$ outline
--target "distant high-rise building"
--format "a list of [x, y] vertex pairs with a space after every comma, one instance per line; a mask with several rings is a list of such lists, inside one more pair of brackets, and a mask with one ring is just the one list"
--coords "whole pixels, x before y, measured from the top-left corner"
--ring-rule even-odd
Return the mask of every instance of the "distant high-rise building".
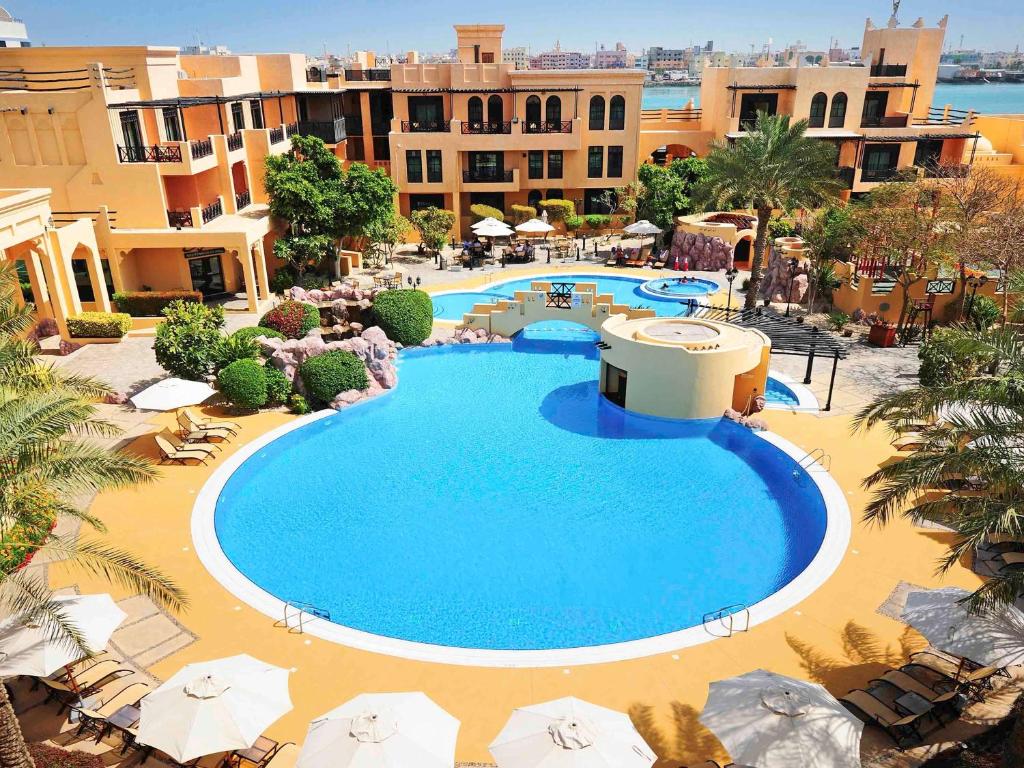
[[682, 49], [669, 49], [656, 46], [648, 49], [647, 58], [647, 68], [653, 70], [682, 69], [686, 67], [686, 63], [690, 56], [690, 51]]
[[504, 63], [513, 64], [517, 70], [525, 70], [529, 68], [529, 50], [525, 47], [513, 47], [511, 48], [504, 48], [502, 52], [502, 58]]
[[21, 47], [30, 47], [31, 44], [28, 38], [26, 26], [22, 20], [14, 17], [4, 8], [0, 6], [0, 47], [8, 47], [12, 48]]
[[623, 43], [618, 42], [613, 50], [605, 49], [603, 45], [599, 50], [595, 52], [593, 63], [594, 68], [602, 69], [631, 68], [635, 66], [635, 56], [627, 51]]
[[585, 69], [590, 67], [590, 57], [578, 51], [563, 51], [560, 47], [560, 43], [556, 41], [555, 49], [544, 52], [530, 58], [529, 69]]
[[200, 43], [194, 45], [184, 46], [181, 50], [184, 55], [212, 55], [227, 56], [232, 54], [228, 47], [222, 45], [210, 46]]
[[713, 40], [708, 40], [705, 46], [704, 50], [705, 52], [709, 52], [714, 50], [714, 44]]

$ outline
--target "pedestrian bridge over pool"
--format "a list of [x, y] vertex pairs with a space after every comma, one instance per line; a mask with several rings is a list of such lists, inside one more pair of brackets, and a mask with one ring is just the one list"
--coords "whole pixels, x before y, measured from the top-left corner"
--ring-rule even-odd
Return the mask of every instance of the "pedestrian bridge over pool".
[[500, 300], [493, 304], [478, 304], [463, 316], [462, 327], [483, 329], [489, 333], [510, 337], [532, 323], [553, 320], [576, 322], [599, 332], [604, 321], [615, 315], [624, 315], [629, 319], [653, 318], [657, 314], [651, 309], [638, 309], [622, 304], [615, 304], [612, 294], [598, 294], [596, 283], [562, 281], [533, 281], [529, 291], [516, 291], [513, 299]]

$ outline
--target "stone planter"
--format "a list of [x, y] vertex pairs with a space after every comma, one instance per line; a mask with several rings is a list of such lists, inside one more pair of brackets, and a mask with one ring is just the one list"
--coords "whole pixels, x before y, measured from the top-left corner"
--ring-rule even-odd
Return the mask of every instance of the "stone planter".
[[868, 343], [874, 346], [885, 348], [894, 346], [896, 338], [896, 328], [883, 325], [872, 325], [869, 331], [868, 338]]

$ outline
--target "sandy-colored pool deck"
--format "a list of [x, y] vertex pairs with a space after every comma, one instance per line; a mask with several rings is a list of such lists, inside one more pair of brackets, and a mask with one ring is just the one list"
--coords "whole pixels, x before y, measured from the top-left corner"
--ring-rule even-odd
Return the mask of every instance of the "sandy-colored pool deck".
[[[274, 626], [275, 621], [238, 600], [209, 574], [193, 550], [190, 522], [195, 496], [214, 470], [238, 447], [295, 417], [275, 411], [231, 418], [242, 425], [241, 434], [208, 466], [164, 466], [155, 485], [97, 496], [90, 510], [107, 525], [109, 543], [133, 551], [174, 578], [189, 594], [192, 604], [175, 619], [196, 639], [148, 666], [155, 678], [166, 679], [185, 664], [244, 652], [293, 670], [290, 687], [295, 709], [267, 731], [273, 739], [302, 743], [309, 721], [361, 692], [421, 690], [462, 721], [456, 759], [468, 762], [492, 762], [487, 747], [515, 707], [571, 695], [629, 713], [660, 759], [659, 768], [728, 758], [718, 741], [697, 722], [710, 682], [759, 668], [820, 682], [836, 695], [866, 684], [887, 667], [903, 663], [909, 652], [925, 646], [921, 638], [878, 610], [901, 583], [927, 587], [951, 585], [975, 589], [980, 579], [965, 567], [937, 577], [936, 564], [952, 535], [940, 529], [917, 528], [899, 519], [882, 530], [859, 522], [868, 496], [860, 481], [894, 454], [883, 431], [851, 434], [849, 418], [772, 411], [763, 414], [771, 429], [807, 451], [822, 447], [830, 456], [832, 473], [846, 495], [855, 521], [849, 548], [832, 578], [793, 609], [745, 632], [669, 653], [622, 662], [560, 668], [516, 669], [465, 667], [413, 661], [357, 650]], [[345, 485], [371, 477], [374, 468], [360, 465], [358, 446], [323, 458], [321, 466], [308, 468], [321, 476], [325, 494], [343, 505]], [[49, 567], [52, 586], [77, 585], [82, 592], [112, 591], [105, 581], [56, 564]], [[430, 286], [431, 290], [466, 288], [504, 277], [499, 273]], [[156, 449], [150, 434], [132, 441], [128, 449], [156, 459]], [[509, 278], [563, 270], [561, 266], [544, 264], [531, 271], [516, 270]], [[151, 418], [152, 432], [173, 423], [173, 413]], [[595, 271], [595, 265], [570, 263], [566, 271]], [[651, 275], [649, 270], [614, 270], [614, 274]], [[296, 568], [307, 568], [302, 552], [294, 552]], [[451, 567], [458, 568], [459, 553], [453, 551]]]

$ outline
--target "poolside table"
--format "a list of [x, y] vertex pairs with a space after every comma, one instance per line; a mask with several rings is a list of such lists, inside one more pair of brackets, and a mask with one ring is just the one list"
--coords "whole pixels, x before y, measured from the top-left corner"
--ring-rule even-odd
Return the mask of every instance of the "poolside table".
[[925, 714], [933, 708], [933, 704], [920, 695], [914, 692], [907, 692], [894, 700], [897, 707], [907, 712], [908, 714], [917, 715]]

